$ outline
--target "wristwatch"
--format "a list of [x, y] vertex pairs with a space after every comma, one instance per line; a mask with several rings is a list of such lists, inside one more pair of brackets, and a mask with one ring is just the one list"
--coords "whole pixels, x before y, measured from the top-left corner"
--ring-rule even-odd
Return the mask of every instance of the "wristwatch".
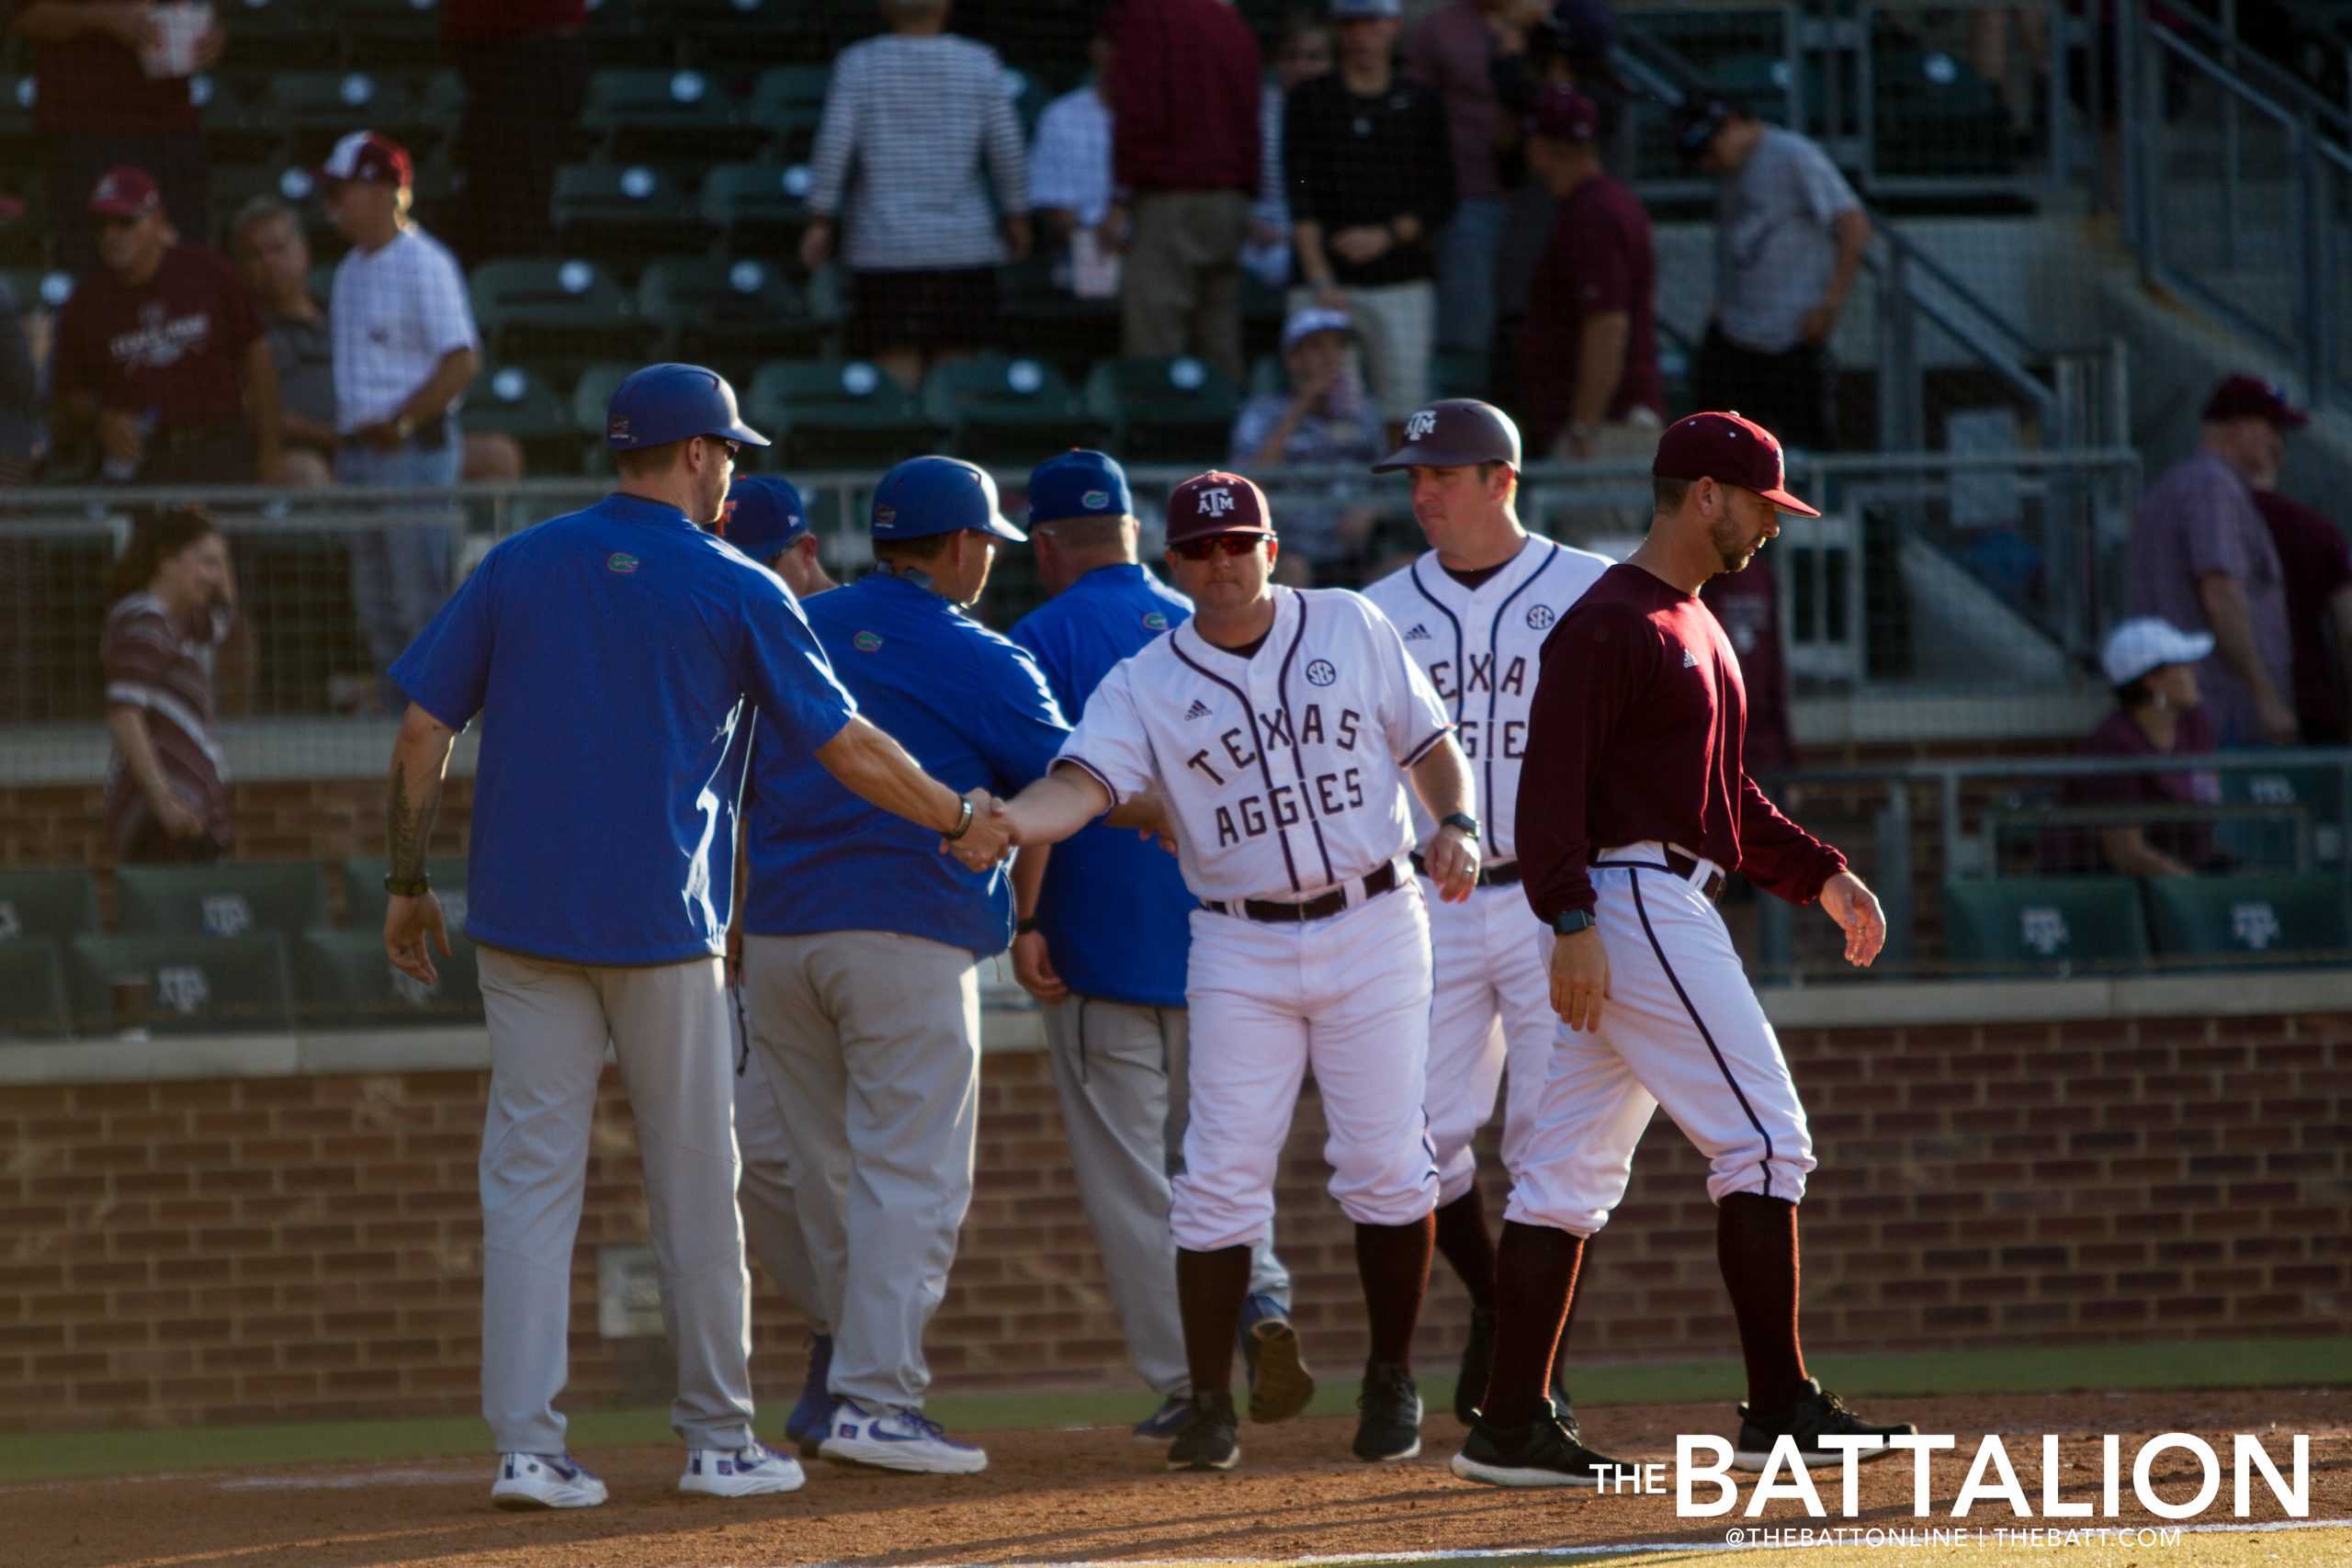
[[1037, 931], [1040, 928], [1038, 918], [1033, 917], [1018, 919], [1015, 928], [1015, 935], [1024, 935]]
[[429, 874], [421, 870], [415, 876], [407, 878], [388, 874], [383, 878], [382, 885], [385, 891], [393, 896], [408, 897], [418, 897], [428, 891], [431, 886]]
[[396, 437], [404, 442], [413, 438], [415, 431], [415, 421], [405, 413], [396, 417], [390, 423]]
[[1441, 827], [1453, 827], [1474, 842], [1480, 840], [1480, 825], [1476, 818], [1465, 813], [1454, 812], [1442, 818]]
[[1597, 922], [1592, 912], [1581, 909], [1572, 908], [1555, 916], [1551, 925], [1557, 935], [1566, 936], [1594, 928]]
[[970, 828], [975, 818], [975, 807], [968, 796], [961, 796], [960, 801], [960, 816], [955, 827], [943, 835], [949, 842], [960, 840]]

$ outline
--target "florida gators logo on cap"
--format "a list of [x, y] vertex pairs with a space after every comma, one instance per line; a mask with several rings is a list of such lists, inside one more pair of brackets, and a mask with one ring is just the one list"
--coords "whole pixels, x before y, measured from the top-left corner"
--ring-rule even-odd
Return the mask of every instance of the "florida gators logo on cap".
[[1105, 490], [1090, 490], [1081, 496], [1082, 504], [1092, 510], [1102, 510], [1110, 504], [1110, 495]]

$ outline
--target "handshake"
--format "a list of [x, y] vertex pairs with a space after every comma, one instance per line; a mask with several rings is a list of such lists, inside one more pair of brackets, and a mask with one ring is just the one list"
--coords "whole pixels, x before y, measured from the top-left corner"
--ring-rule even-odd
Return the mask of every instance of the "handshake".
[[985, 871], [1003, 861], [1021, 841], [1005, 802], [982, 787], [965, 792], [963, 798], [970, 807], [971, 817], [962, 833], [953, 838], [943, 835], [939, 847], [973, 871]]
[[[989, 870], [1025, 842], [1042, 846], [1062, 840], [1102, 812], [1108, 802], [1097, 787], [1073, 795], [1067, 780], [1057, 776], [1034, 785], [1010, 804], [980, 787], [966, 792], [963, 798], [970, 806], [971, 818], [959, 835], [941, 838], [939, 848], [976, 872]], [[1163, 798], [1148, 792], [1120, 803], [1107, 817], [1114, 825], [1132, 829], [1172, 853], [1176, 851], [1176, 836]]]

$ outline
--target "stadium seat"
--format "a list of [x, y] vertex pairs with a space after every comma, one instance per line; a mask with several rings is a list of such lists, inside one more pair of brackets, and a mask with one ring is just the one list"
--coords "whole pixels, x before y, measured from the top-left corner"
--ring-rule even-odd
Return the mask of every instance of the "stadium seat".
[[710, 169], [700, 186], [697, 206], [704, 221], [717, 231], [728, 250], [739, 254], [771, 254], [796, 258], [799, 234], [805, 225], [809, 173], [806, 164], [783, 164], [759, 162], [726, 164]]
[[316, 131], [337, 137], [356, 130], [383, 127], [389, 135], [407, 118], [408, 86], [401, 79], [368, 71], [312, 71], [278, 73], [269, 77], [255, 108], [266, 119], [291, 132]]
[[662, 333], [658, 352], [671, 358], [714, 365], [729, 372], [769, 359], [809, 355], [819, 348], [827, 325], [813, 315], [805, 293], [761, 261], [667, 258], [650, 265], [640, 281], [637, 299], [639, 317]]
[[543, 368], [559, 364], [573, 370], [602, 359], [644, 361], [650, 335], [636, 320], [629, 295], [596, 263], [578, 258], [566, 260], [509, 259], [484, 263], [474, 269], [470, 282], [471, 300], [479, 330], [492, 356], [501, 363], [527, 362]]
[[[588, 446], [567, 402], [533, 372], [519, 366], [503, 366], [481, 376], [469, 393], [461, 416], [468, 434], [503, 434], [523, 447], [526, 473], [571, 475], [580, 471]], [[603, 424], [601, 412], [593, 429], [601, 435]]]
[[0, 944], [43, 939], [66, 939], [97, 932], [99, 929], [94, 886], [89, 872], [81, 869], [0, 871]]
[[431, 953], [438, 978], [430, 987], [396, 969], [387, 956], [381, 936], [371, 931], [322, 929], [305, 933], [296, 946], [301, 1019], [309, 1026], [392, 1026], [472, 1021], [481, 1015], [476, 949], [452, 924], [449, 954]]
[[808, 12], [813, 0], [656, 0], [650, 6], [639, 0], [640, 12], [650, 12], [661, 36], [689, 40], [696, 62], [707, 69], [733, 69], [804, 57], [811, 46]]
[[1116, 300], [1079, 299], [1054, 279], [1055, 258], [1036, 254], [1026, 261], [999, 271], [1000, 323], [999, 342], [1009, 355], [1045, 361], [1071, 380], [1083, 380], [1097, 362], [1118, 355], [1122, 331]]
[[952, 450], [975, 462], [1034, 463], [1040, 455], [1071, 446], [1098, 444], [1103, 434], [1081, 400], [1055, 368], [1033, 359], [988, 355], [940, 365], [931, 372], [922, 389], [923, 410], [934, 423], [948, 432]]
[[830, 67], [820, 66], [782, 66], [764, 71], [754, 83], [745, 113], [748, 123], [769, 140], [771, 152], [789, 162], [808, 157], [821, 118], [831, 77]]
[[666, 173], [649, 164], [615, 165], [575, 163], [559, 169], [552, 205], [560, 242], [568, 251], [596, 255], [610, 262], [635, 262], [667, 252], [696, 248], [707, 243], [709, 232], [695, 209]]
[[1939, 51], [1890, 51], [1873, 58], [1874, 175], [1881, 176], [2002, 175], [2012, 172], [2014, 158], [2008, 115], [1996, 88], [1952, 55]]
[[2352, 908], [2348, 910], [2342, 879], [2332, 875], [2167, 877], [2149, 880], [2146, 891], [2156, 954], [2165, 959], [2230, 958], [2251, 962], [2292, 963], [2338, 957], [2352, 945]]
[[[79, 1030], [105, 1035], [137, 1021], [141, 1012], [154, 1033], [285, 1032], [293, 1029], [293, 996], [284, 942], [276, 933], [226, 938], [175, 936], [87, 937], [71, 943], [68, 985]], [[115, 988], [125, 981], [141, 984], [145, 995], [119, 1016]]]
[[2061, 973], [2135, 966], [2145, 963], [2150, 950], [2138, 883], [2121, 876], [2080, 878], [1954, 881], [1942, 885], [1942, 906], [1947, 954], [1955, 969], [1984, 973]]
[[319, 867], [304, 863], [200, 866], [123, 866], [116, 879], [117, 928], [126, 935], [173, 935], [232, 939], [261, 931], [292, 935], [324, 921], [326, 904]]
[[622, 382], [639, 367], [636, 362], [605, 361], [585, 367], [578, 379], [569, 400], [573, 423], [581, 434], [600, 446], [605, 437], [611, 399]]
[[1089, 373], [1083, 394], [1091, 415], [1111, 430], [1114, 446], [1126, 461], [1221, 463], [1227, 453], [1240, 395], [1228, 377], [1190, 355], [1172, 358], [1124, 358], [1101, 361]]
[[775, 443], [770, 457], [781, 467], [885, 467], [930, 448], [937, 433], [917, 400], [869, 362], [776, 361], [762, 367], [753, 379], [746, 405], [750, 422]]
[[741, 118], [722, 81], [697, 71], [657, 68], [599, 70], [591, 78], [582, 123], [602, 143], [606, 156], [616, 161], [665, 158], [715, 160], [741, 156], [757, 146], [762, 132]]
[[[384, 861], [368, 859], [346, 861], [343, 867], [346, 880], [346, 929], [358, 931], [380, 933], [389, 897], [381, 885], [388, 869]], [[426, 869], [442, 907], [447, 923], [452, 933], [463, 929], [469, 860], [463, 856], [431, 859]]]
[[49, 940], [24, 940], [0, 942], [0, 1043], [64, 1034], [72, 1024], [58, 944]]

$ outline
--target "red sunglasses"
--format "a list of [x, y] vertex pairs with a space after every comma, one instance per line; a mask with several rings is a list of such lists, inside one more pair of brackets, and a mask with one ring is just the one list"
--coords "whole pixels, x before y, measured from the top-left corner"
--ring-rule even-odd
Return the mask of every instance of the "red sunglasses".
[[1227, 556], [1238, 558], [1253, 553], [1267, 536], [1252, 533], [1226, 533], [1170, 545], [1170, 548], [1182, 558], [1193, 561], [1204, 561], [1220, 552]]

